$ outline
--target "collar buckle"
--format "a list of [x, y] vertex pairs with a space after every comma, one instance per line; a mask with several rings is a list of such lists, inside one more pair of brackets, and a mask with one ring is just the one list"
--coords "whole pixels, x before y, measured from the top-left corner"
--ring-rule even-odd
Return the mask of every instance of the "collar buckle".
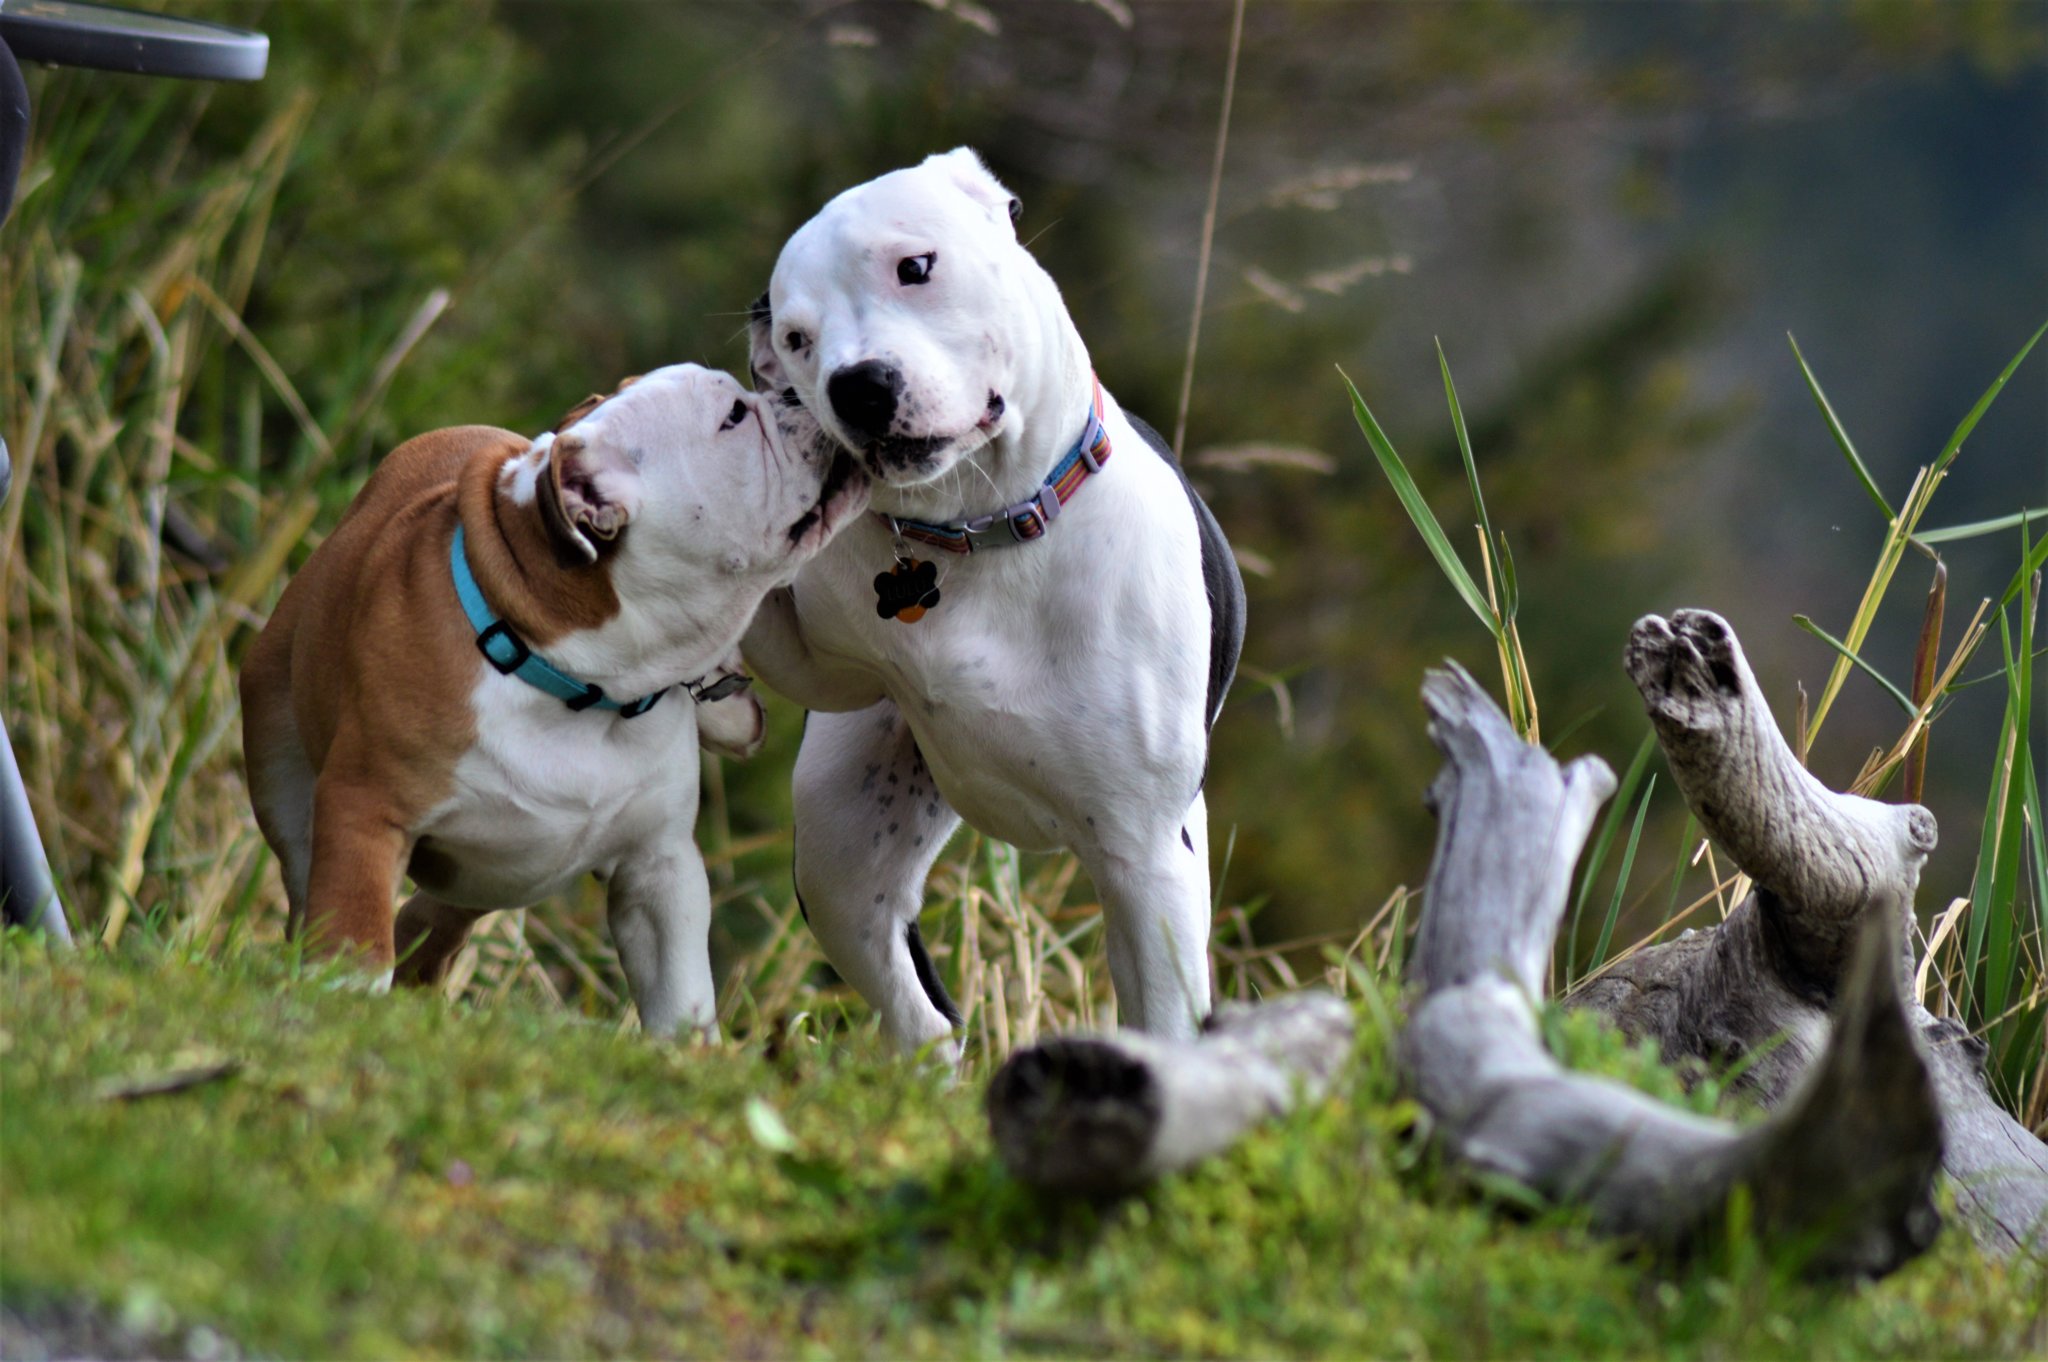
[[1035, 510], [1040, 523], [1039, 534], [1044, 534], [1063, 512], [1063, 503], [1056, 490], [1050, 487], [1042, 487], [1038, 494], [1027, 505], [1028, 509]]
[[[531, 650], [503, 619], [493, 621], [475, 637], [476, 646], [489, 663], [502, 675], [510, 676], [520, 670], [532, 655]], [[493, 650], [493, 645], [503, 642], [512, 650], [509, 657], [502, 657]]]

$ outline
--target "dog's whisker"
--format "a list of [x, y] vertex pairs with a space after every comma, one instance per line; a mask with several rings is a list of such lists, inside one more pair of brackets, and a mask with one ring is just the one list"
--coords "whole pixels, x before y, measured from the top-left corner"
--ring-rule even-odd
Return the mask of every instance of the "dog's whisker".
[[1001, 489], [992, 476], [983, 468], [978, 459], [973, 456], [967, 456], [961, 461], [961, 465], [970, 468], [982, 478], [988, 485], [992, 493], [1000, 500], [1001, 494]]
[[1045, 235], [1061, 223], [1064, 219], [1054, 219], [1041, 228], [1021, 244], [1028, 250], [1033, 246]]

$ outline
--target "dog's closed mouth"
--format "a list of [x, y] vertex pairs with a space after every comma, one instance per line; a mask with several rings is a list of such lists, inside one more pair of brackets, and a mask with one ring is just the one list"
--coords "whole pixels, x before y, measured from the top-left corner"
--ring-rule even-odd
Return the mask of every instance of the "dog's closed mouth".
[[829, 530], [836, 502], [850, 492], [865, 492], [867, 480], [850, 454], [841, 449], [834, 456], [823, 483], [816, 504], [788, 528], [788, 540], [794, 546], [822, 522]]
[[952, 436], [885, 436], [870, 443], [866, 448], [866, 460], [870, 468], [879, 476], [886, 467], [908, 468], [926, 463], [952, 443]]

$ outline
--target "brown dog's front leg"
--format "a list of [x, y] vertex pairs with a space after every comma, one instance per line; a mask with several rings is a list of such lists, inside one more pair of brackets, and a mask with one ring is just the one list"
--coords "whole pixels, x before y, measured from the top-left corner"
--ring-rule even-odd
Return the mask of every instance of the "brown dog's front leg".
[[395, 929], [396, 963], [395, 985], [410, 987], [437, 987], [445, 981], [451, 964], [468, 939], [481, 914], [448, 904], [425, 893], [414, 894], [399, 910]]
[[365, 968], [388, 972], [394, 964], [393, 902], [412, 839], [385, 800], [362, 787], [321, 779], [314, 800], [312, 861], [304, 932], [310, 954], [317, 956], [353, 955]]

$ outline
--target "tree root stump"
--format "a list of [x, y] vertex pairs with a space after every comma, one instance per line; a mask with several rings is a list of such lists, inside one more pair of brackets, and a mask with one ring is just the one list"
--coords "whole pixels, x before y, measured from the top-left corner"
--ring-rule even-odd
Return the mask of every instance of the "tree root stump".
[[1308, 992], [1256, 1005], [1222, 1004], [1193, 1041], [1169, 1041], [1130, 1031], [1058, 1037], [1018, 1051], [1007, 1060], [987, 1087], [986, 1106], [997, 1152], [1015, 1177], [1050, 1191], [1099, 1196], [1123, 1193], [1224, 1151], [1261, 1122], [1326, 1093], [1354, 1045], [1355, 1022], [1348, 1005], [1330, 994]]

